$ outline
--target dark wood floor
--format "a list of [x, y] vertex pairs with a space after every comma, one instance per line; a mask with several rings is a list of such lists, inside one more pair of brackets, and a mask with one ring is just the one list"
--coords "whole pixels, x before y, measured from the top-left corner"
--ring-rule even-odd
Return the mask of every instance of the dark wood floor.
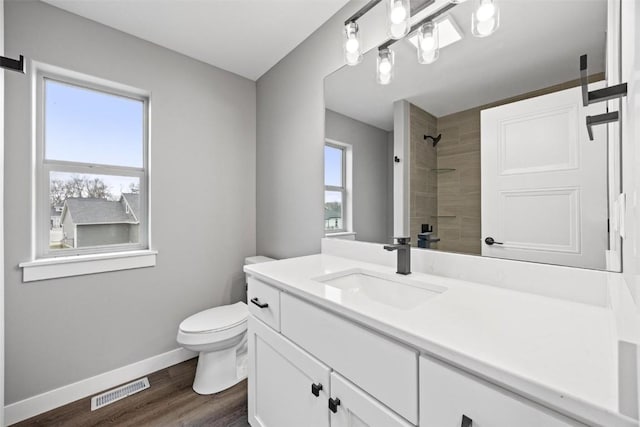
[[42, 414], [14, 425], [15, 426], [139, 426], [167, 426], [248, 427], [247, 416], [247, 385], [246, 380], [223, 392], [208, 396], [197, 395], [191, 388], [195, 372], [197, 359], [193, 359], [149, 375], [150, 388], [92, 412], [90, 398], [86, 398]]

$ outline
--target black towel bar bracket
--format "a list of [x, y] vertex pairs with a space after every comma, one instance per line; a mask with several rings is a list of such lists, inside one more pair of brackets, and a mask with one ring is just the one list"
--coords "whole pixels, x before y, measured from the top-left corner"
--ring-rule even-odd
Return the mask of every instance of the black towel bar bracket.
[[25, 74], [25, 69], [24, 56], [20, 54], [19, 60], [8, 58], [0, 55], [0, 67], [9, 70]]
[[[591, 104], [621, 98], [627, 96], [627, 83], [623, 83], [616, 85], [592, 91], [588, 91], [588, 79], [587, 54], [580, 56], [580, 75], [582, 94], [583, 106], [587, 106]], [[587, 116], [586, 121], [589, 139], [594, 140], [592, 126], [615, 122], [619, 120], [619, 112], [609, 112], [593, 116]]]

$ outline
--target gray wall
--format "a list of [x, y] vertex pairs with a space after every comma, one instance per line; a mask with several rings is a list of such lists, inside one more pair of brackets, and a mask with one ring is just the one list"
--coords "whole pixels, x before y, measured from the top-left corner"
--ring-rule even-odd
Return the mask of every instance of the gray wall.
[[[316, 253], [320, 252], [320, 239], [324, 236], [323, 211], [324, 88], [323, 81], [326, 76], [344, 65], [342, 46], [342, 35], [344, 20], [363, 5], [366, 1], [351, 1], [335, 15], [257, 81], [257, 250], [260, 254], [280, 258]], [[363, 22], [362, 41], [365, 50], [385, 39], [384, 15], [380, 15], [381, 20], [374, 22]]]
[[152, 246], [159, 251], [156, 267], [22, 284], [18, 263], [30, 259], [30, 77], [6, 72], [6, 126], [5, 130], [6, 234], [6, 403], [10, 403], [177, 348], [175, 340], [178, 323], [199, 310], [244, 299], [243, 257], [255, 254], [255, 144], [256, 90], [254, 82], [39, 2], [14, 0], [5, 2], [5, 39], [8, 52], [151, 91], [151, 180]]
[[[5, 340], [4, 336], [5, 322], [4, 273], [4, 244], [0, 248], [0, 376], [5, 379]], [[0, 175], [0, 242], [4, 242], [4, 182], [2, 172]], [[0, 129], [4, 129], [4, 72], [0, 73]], [[0, 0], [0, 54], [4, 54], [4, 0]], [[0, 165], [4, 163], [4, 134], [0, 130]], [[5, 401], [5, 388], [4, 381], [0, 381], [0, 403]], [[0, 404], [0, 424], [4, 425], [4, 405]], [[4, 170], [4, 166], [0, 166], [0, 171]]]
[[389, 173], [388, 163], [392, 163], [392, 156], [388, 155], [389, 132], [330, 110], [326, 110], [325, 121], [325, 137], [339, 142], [351, 144], [353, 152], [353, 227], [358, 241], [386, 242], [392, 231], [388, 229], [387, 215], [388, 191], [388, 181], [393, 178]]

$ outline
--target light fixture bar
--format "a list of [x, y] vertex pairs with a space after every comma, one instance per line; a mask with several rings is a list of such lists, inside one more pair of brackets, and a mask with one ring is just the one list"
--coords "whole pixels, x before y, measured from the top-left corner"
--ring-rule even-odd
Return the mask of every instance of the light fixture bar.
[[[407, 37], [409, 37], [423, 25], [427, 22], [434, 20], [441, 15], [452, 9], [453, 7], [457, 6], [457, 3], [449, 3], [443, 7], [432, 14], [426, 17], [411, 27], [411, 28]], [[382, 50], [387, 49], [393, 44], [399, 40], [389, 39], [382, 44], [378, 46], [378, 51]], [[432, 2], [428, 3], [431, 4]]]
[[371, 0], [364, 6], [347, 19], [344, 23], [345, 27], [348, 23], [355, 22], [364, 15], [370, 10], [382, 1], [383, 0]]
[[413, 17], [428, 7], [435, 3], [435, 0], [426, 0], [423, 2], [418, 4], [412, 3], [411, 16]]

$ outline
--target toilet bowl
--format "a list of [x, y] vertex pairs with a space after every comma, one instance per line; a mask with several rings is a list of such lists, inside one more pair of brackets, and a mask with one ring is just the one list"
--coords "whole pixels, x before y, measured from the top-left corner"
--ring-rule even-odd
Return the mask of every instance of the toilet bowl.
[[[247, 331], [248, 307], [243, 301], [233, 304], [211, 308], [192, 315], [180, 323], [178, 330], [177, 339], [178, 344], [188, 350], [194, 351], [199, 353], [196, 373], [193, 385], [193, 389], [196, 393], [205, 395], [220, 392], [236, 384], [247, 377]], [[245, 260], [245, 265], [273, 260], [266, 257], [250, 257]]]
[[246, 359], [246, 338], [248, 309], [245, 303], [239, 302], [235, 304], [217, 307], [205, 310], [187, 318], [180, 324], [177, 337], [178, 344], [191, 351], [200, 352], [193, 387], [194, 391], [199, 394], [213, 394], [229, 388], [246, 378], [246, 364], [243, 359]]

